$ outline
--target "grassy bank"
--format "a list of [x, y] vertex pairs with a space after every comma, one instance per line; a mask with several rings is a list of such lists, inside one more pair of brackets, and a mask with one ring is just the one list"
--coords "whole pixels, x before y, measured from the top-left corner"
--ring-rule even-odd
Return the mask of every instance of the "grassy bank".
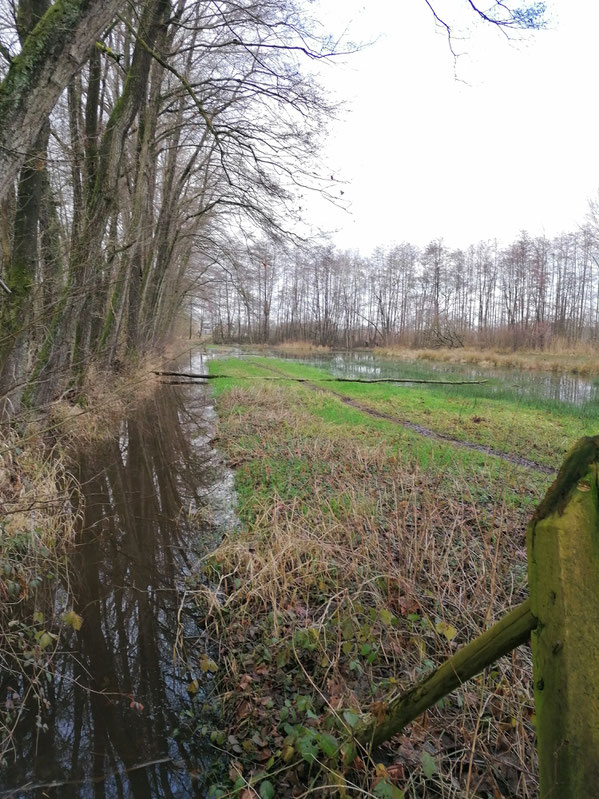
[[406, 688], [526, 596], [525, 523], [551, 480], [548, 476], [489, 454], [431, 438], [367, 411], [373, 408], [447, 432], [487, 442], [508, 454], [534, 453], [537, 461], [557, 466], [570, 436], [582, 435], [589, 424], [566, 414], [548, 418], [546, 410], [530, 407], [517, 430], [512, 430], [523, 409], [499, 399], [475, 410], [486, 422], [472, 420], [473, 410], [448, 392], [433, 389], [322, 383], [320, 390], [306, 384], [244, 379], [285, 374], [313, 378], [323, 377], [321, 371], [282, 360], [212, 361], [211, 371], [233, 377], [213, 382], [220, 419], [220, 444], [235, 470], [241, 528], [227, 537], [207, 566], [212, 588], [199, 593], [209, 607], [209, 630], [219, 651], [217, 679], [224, 709], [224, 728], [212, 731], [213, 740], [230, 754], [230, 772], [213, 790], [213, 795], [263, 796], [536, 797], [534, 731], [529, 650], [523, 646], [414, 722], [370, 763], [362, 751], [344, 768], [335, 752], [360, 710], [376, 710], [390, 693]]

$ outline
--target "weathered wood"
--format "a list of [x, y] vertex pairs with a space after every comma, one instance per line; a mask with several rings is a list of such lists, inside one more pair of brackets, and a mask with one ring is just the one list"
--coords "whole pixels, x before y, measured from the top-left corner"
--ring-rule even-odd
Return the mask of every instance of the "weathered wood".
[[488, 382], [487, 380], [475, 381], [435, 381], [420, 379], [409, 379], [389, 378], [371, 379], [349, 378], [298, 378], [289, 376], [245, 376], [187, 373], [172, 371], [154, 371], [153, 373], [159, 376], [183, 377], [209, 380], [222, 379], [276, 381], [285, 381], [305, 383], [316, 382], [341, 382], [373, 384], [378, 383], [409, 383], [443, 385], [474, 385]]
[[540, 799], [583, 799], [597, 795], [599, 783], [599, 635], [597, 628], [599, 617], [599, 510], [598, 487], [599, 441], [598, 436], [580, 440], [569, 453], [558, 475], [528, 527], [528, 552], [531, 610], [540, 623], [532, 636], [534, 685], [539, 761]]
[[474, 676], [519, 645], [527, 641], [537, 622], [531, 610], [530, 601], [526, 600], [505, 616], [491, 628], [458, 651], [433, 672], [412, 687], [389, 702], [383, 719], [367, 714], [353, 729], [353, 738], [360, 744], [370, 749], [379, 745], [390, 738], [442, 698], [466, 681]]

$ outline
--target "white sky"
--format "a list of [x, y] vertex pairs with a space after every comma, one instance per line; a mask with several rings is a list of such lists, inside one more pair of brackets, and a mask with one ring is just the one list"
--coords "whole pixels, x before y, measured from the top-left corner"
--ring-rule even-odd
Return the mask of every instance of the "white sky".
[[[347, 182], [344, 197], [351, 202], [351, 214], [339, 213], [317, 200], [311, 200], [311, 217], [326, 229], [338, 229], [332, 238], [340, 248], [357, 248], [366, 253], [375, 247], [405, 240], [420, 244], [441, 236], [449, 246], [464, 246], [485, 238], [508, 240], [522, 229], [551, 236], [565, 230], [571, 230], [584, 220], [588, 200], [599, 190], [599, 46], [599, 4], [593, 0], [547, 0], [550, 28], [508, 41], [499, 31], [476, 21], [465, 0], [433, 0], [440, 17], [456, 22], [455, 50], [461, 53], [455, 69], [445, 34], [438, 29], [424, 0], [317, 0], [314, 13], [329, 30], [340, 31], [347, 25], [351, 38], [378, 41], [335, 66], [322, 64], [322, 77], [329, 90], [348, 102], [343, 118], [331, 126], [325, 162], [329, 171]], [[481, 8], [490, 7], [490, 0], [481, 0]], [[457, 40], [459, 27], [467, 37]]]

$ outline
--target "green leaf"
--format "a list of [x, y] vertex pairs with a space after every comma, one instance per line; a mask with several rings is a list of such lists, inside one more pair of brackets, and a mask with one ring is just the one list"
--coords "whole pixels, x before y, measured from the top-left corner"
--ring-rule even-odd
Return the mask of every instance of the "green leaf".
[[50, 646], [53, 642], [56, 636], [46, 631], [45, 631], [39, 636], [38, 643], [42, 650], [44, 650]]
[[218, 671], [218, 666], [215, 661], [203, 654], [200, 660], [200, 668], [203, 673], [210, 672], [214, 673]]
[[379, 617], [382, 623], [388, 626], [392, 624], [395, 620], [395, 616], [387, 609], [381, 609], [379, 613]]
[[354, 727], [359, 720], [360, 716], [355, 712], [350, 710], [343, 711], [343, 717], [347, 724], [352, 728]]
[[377, 797], [377, 799], [404, 799], [405, 793], [387, 780], [380, 780], [374, 787], [372, 791], [373, 796]]
[[307, 695], [299, 695], [296, 700], [296, 706], [298, 710], [304, 712], [308, 709], [312, 709], [312, 698]]
[[316, 759], [318, 752], [318, 747], [315, 740], [311, 737], [307, 735], [301, 735], [296, 742], [296, 748], [300, 755], [306, 762], [311, 763]]
[[317, 737], [318, 743], [320, 748], [327, 757], [332, 758], [338, 753], [339, 745], [335, 737], [327, 733], [319, 733]]
[[63, 614], [62, 620], [66, 625], [71, 626], [77, 631], [81, 629], [83, 622], [83, 618], [79, 615], [73, 610], [71, 610]]
[[261, 799], [274, 799], [275, 795], [275, 789], [273, 785], [269, 780], [266, 780], [261, 783], [260, 787], [259, 792]]
[[426, 779], [431, 779], [433, 775], [438, 771], [437, 766], [435, 761], [433, 757], [425, 750], [423, 750], [421, 756], [422, 769]]
[[446, 637], [447, 640], [450, 641], [454, 639], [457, 634], [458, 630], [452, 625], [446, 622], [441, 620], [436, 623], [435, 628], [438, 633]]

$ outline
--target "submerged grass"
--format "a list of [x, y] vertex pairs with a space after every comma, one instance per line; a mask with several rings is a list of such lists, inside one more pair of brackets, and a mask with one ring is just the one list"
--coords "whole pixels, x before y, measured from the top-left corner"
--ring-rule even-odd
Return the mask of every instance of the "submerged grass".
[[[474, 383], [470, 385], [421, 385], [341, 383], [318, 383], [319, 379], [330, 377], [330, 373], [320, 368], [292, 362], [254, 357], [249, 363], [234, 359], [218, 362], [222, 374], [244, 374], [252, 377], [273, 374], [310, 379], [325, 390], [355, 401], [361, 406], [390, 416], [399, 421], [419, 425], [436, 433], [458, 440], [493, 448], [505, 453], [522, 457], [556, 469], [572, 442], [582, 436], [595, 434], [599, 417], [599, 407], [590, 403], [583, 409], [564, 403], [531, 397], [522, 397], [507, 389], [490, 394], [485, 386]], [[431, 380], [440, 379], [437, 374]]]
[[[211, 372], [233, 376], [214, 383], [220, 420], [220, 443], [235, 471], [241, 529], [228, 535], [206, 565], [211, 587], [197, 590], [196, 598], [207, 608], [207, 627], [220, 653], [217, 680], [224, 710], [224, 728], [210, 731], [213, 742], [230, 754], [230, 772], [212, 787], [212, 796], [270, 796], [479, 797], [533, 797], [537, 796], [529, 647], [520, 648], [419, 718], [372, 759], [364, 752], [338, 752], [359, 711], [380, 712], [389, 693], [404, 689], [526, 597], [525, 523], [551, 479], [490, 455], [427, 439], [410, 430], [343, 403], [340, 397], [301, 384], [241, 380], [276, 369], [314, 379], [323, 373], [304, 366], [258, 360], [211, 362]], [[424, 404], [447, 430], [453, 417], [465, 412], [419, 390], [356, 386], [352, 397], [406, 414]], [[521, 451], [518, 440], [505, 434], [516, 413], [505, 409], [505, 419], [495, 412], [489, 440], [513, 452]], [[538, 456], [551, 460], [552, 446], [561, 446], [561, 433], [547, 427], [553, 443]], [[533, 414], [525, 423], [534, 426], [539, 420]]]

